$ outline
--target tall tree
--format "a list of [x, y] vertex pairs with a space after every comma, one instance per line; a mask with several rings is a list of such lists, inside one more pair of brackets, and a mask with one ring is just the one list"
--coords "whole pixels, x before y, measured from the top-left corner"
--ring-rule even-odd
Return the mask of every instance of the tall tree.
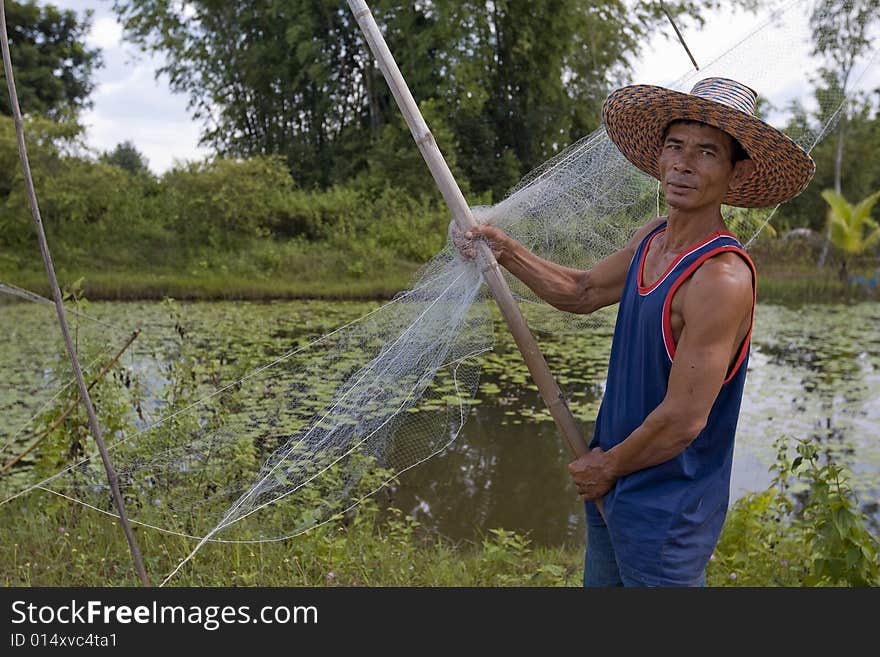
[[[100, 51], [86, 47], [85, 38], [91, 26], [91, 11], [80, 15], [70, 10], [61, 11], [53, 5], [38, 6], [35, 0], [25, 2], [5, 1], [10, 47], [20, 105], [25, 114], [41, 114], [53, 118], [68, 117], [91, 105], [90, 95], [94, 87], [92, 76], [94, 69], [101, 65]], [[12, 115], [7, 93], [0, 95], [0, 112], [8, 116]], [[0, 78], [5, 89], [5, 74], [0, 70]]]
[[100, 159], [104, 162], [118, 167], [136, 176], [151, 176], [147, 158], [138, 150], [132, 141], [127, 140], [116, 145], [114, 149], [103, 154]]
[[[853, 96], [848, 112], [847, 127], [843, 137], [842, 148], [836, 139], [824, 139], [810, 152], [817, 165], [815, 175], [804, 192], [781, 207], [775, 223], [784, 228], [805, 227], [827, 233], [825, 206], [821, 193], [824, 189], [833, 189], [838, 175], [843, 190], [842, 194], [848, 198], [864, 198], [880, 188], [880, 101], [880, 95], [857, 94]], [[837, 110], [841, 97], [836, 94], [836, 101], [832, 108], [827, 87], [821, 85], [816, 89], [817, 101], [812, 113], [801, 107], [795, 108], [786, 130], [789, 134], [818, 133], [831, 113]], [[844, 156], [837, 168], [838, 152], [843, 152]]]
[[[203, 141], [226, 155], [282, 154], [299, 184], [326, 186], [352, 177], [375, 165], [377, 153], [389, 151], [385, 143], [406, 135], [386, 85], [378, 71], [345, 2], [335, 0], [192, 0], [180, 4], [162, 0], [115, 0], [114, 7], [125, 27], [127, 38], [147, 50], [164, 53], [172, 89], [187, 94], [194, 114], [204, 122]], [[502, 192], [522, 174], [599, 124], [601, 101], [610, 86], [626, 79], [629, 65], [649, 31], [666, 19], [657, 2], [612, 0], [587, 3], [575, 0], [424, 0], [405, 2], [372, 0], [370, 6], [417, 100], [442, 116], [451, 132], [451, 142], [440, 144], [445, 153], [456, 153], [460, 171], [476, 191]], [[716, 0], [688, 0], [666, 3], [672, 14], [700, 19], [701, 12], [721, 5]], [[752, 5], [754, 0], [736, 0], [739, 5]]]
[[[659, 2], [644, 0], [609, 0], [586, 3], [579, 0], [495, 0], [453, 1], [452, 21], [460, 27], [461, 41], [451, 51], [451, 75], [447, 75], [448, 101], [462, 151], [462, 166], [478, 192], [490, 188], [496, 198], [526, 173], [575, 140], [599, 126], [603, 99], [612, 88], [629, 81], [630, 67], [655, 30], [670, 28]], [[665, 4], [673, 16], [702, 22], [702, 14], [719, 7], [722, 3], [710, 2], [670, 2]], [[754, 9], [754, 2], [739, 0], [736, 5]]]
[[[849, 90], [850, 78], [861, 57], [872, 50], [873, 45], [869, 30], [880, 18], [880, 0], [819, 0], [815, 5], [810, 21], [814, 42], [814, 53], [823, 56], [826, 63], [819, 74], [831, 92], [832, 97], [841, 96], [845, 99]], [[843, 165], [845, 136], [853, 104], [844, 99], [836, 129], [836, 148], [834, 164], [834, 191], [839, 195], [841, 191], [841, 173]], [[819, 258], [819, 267], [824, 265], [830, 241], [830, 231]]]
[[[202, 0], [170, 4], [162, 0], [116, 0], [114, 7], [126, 30], [126, 37], [145, 49], [166, 54], [166, 65], [158, 72], [168, 75], [172, 89], [188, 95], [192, 111], [205, 124], [201, 139], [221, 154], [241, 156], [280, 154], [286, 158], [294, 178], [302, 184], [326, 186], [350, 176], [364, 163], [368, 145], [389, 122], [394, 106], [346, 4], [333, 0]], [[388, 29], [388, 41], [403, 58], [402, 65], [419, 56], [423, 62], [409, 81], [421, 98], [429, 97], [437, 77], [424, 62], [432, 62], [432, 38], [424, 38], [429, 18], [413, 6], [380, 1], [374, 8], [378, 18]]]
[[[880, 19], [880, 0], [822, 0], [816, 4], [810, 20], [810, 25], [813, 32], [814, 45], [813, 54], [824, 56], [826, 63], [821, 72], [821, 77], [834, 97], [847, 95], [853, 72], [861, 57], [873, 49], [873, 41], [870, 36], [870, 30]], [[846, 102], [843, 108], [837, 128], [834, 188], [837, 194], [841, 193], [841, 173], [844, 137], [852, 103]]]

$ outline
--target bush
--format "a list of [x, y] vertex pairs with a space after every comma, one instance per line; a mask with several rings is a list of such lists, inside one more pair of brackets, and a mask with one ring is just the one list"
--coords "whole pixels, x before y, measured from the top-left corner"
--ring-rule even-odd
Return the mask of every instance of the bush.
[[710, 585], [734, 584], [751, 586], [880, 586], [880, 539], [870, 532], [868, 519], [860, 510], [845, 469], [832, 461], [822, 462], [816, 444], [802, 440], [797, 441], [796, 456], [789, 462], [788, 441], [783, 437], [776, 442], [777, 458], [773, 483], [768, 490], [740, 498], [730, 512], [708, 572]]
[[294, 187], [293, 181], [282, 159], [278, 157], [255, 157], [246, 160], [218, 159], [188, 164], [172, 169], [162, 177], [160, 183], [163, 208], [157, 220], [164, 216], [164, 221], [195, 243], [205, 242], [211, 246], [229, 248], [242, 236], [266, 236], [282, 225]]

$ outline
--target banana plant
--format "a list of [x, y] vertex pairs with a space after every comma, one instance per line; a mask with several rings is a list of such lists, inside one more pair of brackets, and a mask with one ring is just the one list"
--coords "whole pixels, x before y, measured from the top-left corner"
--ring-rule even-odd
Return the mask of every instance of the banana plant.
[[829, 233], [832, 244], [840, 250], [843, 256], [840, 274], [844, 281], [847, 277], [847, 266], [850, 259], [864, 253], [880, 243], [880, 226], [871, 216], [871, 211], [880, 198], [880, 191], [874, 193], [856, 204], [851, 204], [840, 194], [830, 189], [822, 191], [822, 196], [829, 205], [828, 218]]

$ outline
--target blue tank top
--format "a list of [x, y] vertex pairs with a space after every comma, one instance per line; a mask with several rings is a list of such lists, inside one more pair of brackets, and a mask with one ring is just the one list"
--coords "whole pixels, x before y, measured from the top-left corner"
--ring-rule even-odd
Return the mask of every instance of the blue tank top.
[[[621, 477], [604, 498], [605, 518], [620, 567], [658, 586], [692, 583], [702, 575], [718, 539], [727, 512], [735, 432], [746, 374], [751, 331], [751, 327], [711, 409], [706, 426], [684, 451], [668, 461]], [[664, 221], [643, 240], [631, 261], [619, 307], [612, 345], [605, 393], [598, 413], [592, 447], [600, 446], [607, 451], [623, 440], [664, 400], [675, 350], [670, 321], [670, 306], [675, 291], [708, 259], [724, 252], [736, 252], [747, 262], [753, 273], [753, 290], [757, 279], [754, 265], [736, 238], [728, 233], [718, 233], [680, 254], [656, 282], [644, 286], [641, 273], [651, 241], [667, 227]], [[589, 525], [604, 524], [595, 504], [587, 503], [587, 519]]]

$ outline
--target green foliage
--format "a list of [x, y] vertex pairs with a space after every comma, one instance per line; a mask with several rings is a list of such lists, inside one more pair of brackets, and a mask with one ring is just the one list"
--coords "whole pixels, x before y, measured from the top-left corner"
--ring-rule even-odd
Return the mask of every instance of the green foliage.
[[434, 256], [444, 244], [447, 228], [451, 217], [446, 206], [414, 198], [397, 188], [388, 186], [371, 202], [361, 196], [362, 211], [351, 224], [331, 236], [333, 243], [352, 248], [356, 257], [370, 258], [376, 256], [378, 250], [394, 253], [404, 258], [418, 262], [423, 262]]
[[876, 100], [866, 95], [854, 94], [851, 89], [852, 75], [858, 62], [876, 48], [871, 37], [880, 21], [880, 1], [822, 0], [814, 4], [810, 19], [813, 41], [813, 54], [821, 56], [823, 65], [813, 82], [816, 108], [809, 114], [801, 105], [792, 106], [792, 117], [787, 128], [795, 134], [812, 134], [833, 127], [833, 132], [812, 149], [811, 154], [817, 165], [813, 180], [803, 193], [780, 208], [777, 223], [785, 228], [806, 227], [819, 231], [825, 228], [821, 191], [830, 188], [851, 198], [862, 198], [880, 187], [880, 167], [876, 164], [880, 149], [880, 119], [877, 112]]
[[151, 174], [146, 157], [137, 149], [132, 141], [128, 140], [118, 144], [112, 151], [104, 153], [100, 159], [104, 162], [120, 168], [135, 176], [150, 176]]
[[730, 512], [708, 572], [710, 585], [769, 586], [880, 586], [880, 539], [871, 533], [865, 514], [859, 510], [858, 501], [847, 481], [847, 474], [842, 467], [830, 461], [822, 462], [818, 448], [813, 442], [797, 440], [796, 457], [790, 458], [787, 439], [776, 440], [777, 458], [773, 483], [768, 490], [739, 499]]
[[872, 42], [870, 31], [873, 23], [880, 18], [880, 0], [823, 0], [815, 5], [810, 21], [814, 40], [814, 54], [823, 54], [842, 75], [841, 79], [844, 86], [848, 75], [858, 57], [871, 50]]
[[354, 228], [359, 222], [359, 217], [369, 212], [366, 200], [354, 189], [347, 187], [338, 187], [334, 186], [324, 191], [312, 190], [293, 190], [286, 199], [285, 218], [277, 225], [276, 234], [286, 237], [301, 237], [307, 240], [328, 240], [336, 236], [352, 234]]
[[[295, 181], [305, 187], [338, 185], [365, 173], [379, 176], [382, 169], [395, 166], [406, 175], [394, 183], [415, 195], [425, 192], [424, 167], [407, 165], [418, 154], [411, 145], [404, 153], [397, 146], [410, 139], [391, 95], [346, 4], [324, 0], [239, 0], [221, 3], [205, 0], [170, 5], [164, 0], [115, 0], [114, 9], [125, 27], [126, 37], [145, 50], [163, 54], [172, 88], [188, 95], [196, 117], [206, 122], [202, 139], [223, 155], [246, 157], [273, 153], [284, 157]], [[601, 104], [611, 84], [626, 80], [631, 62], [653, 30], [667, 21], [657, 2], [607, 0], [603, 2], [502, 0], [492, 3], [452, 0], [416, 4], [377, 0], [370, 7], [412, 92], [427, 115], [438, 142], [476, 193], [491, 191], [497, 198], [527, 171], [599, 125]], [[685, 1], [666, 3], [680, 21], [719, 7], [720, 1]], [[737, 5], [752, 7], [753, 0], [738, 0]]]
[[[91, 11], [80, 17], [72, 10], [62, 11], [52, 5], [29, 0], [25, 2], [10, 0], [5, 5], [11, 55], [17, 92], [22, 113], [26, 115], [43, 115], [55, 119], [74, 116], [80, 110], [91, 106], [90, 95], [94, 87], [91, 77], [93, 70], [102, 64], [98, 50], [89, 49], [84, 43], [91, 26]], [[6, 88], [5, 73], [0, 70], [4, 93], [0, 94], [0, 113], [11, 117], [12, 113]]]
[[[81, 364], [92, 363], [92, 367], [83, 371], [104, 444], [111, 444], [118, 438], [134, 430], [132, 410], [138, 403], [136, 375], [119, 362], [99, 380], [98, 374], [109, 362], [115, 349], [108, 350], [104, 334], [95, 335], [91, 330], [93, 326], [81, 320], [81, 313], [88, 313], [89, 303], [83, 291], [83, 281], [79, 279], [62, 290], [62, 297], [68, 310], [68, 323], [77, 351], [77, 356]], [[31, 476], [39, 480], [50, 477], [62, 469], [89, 457], [99, 463], [99, 454], [81, 398], [79, 386], [72, 382], [73, 374], [66, 350], [62, 351], [52, 363], [53, 380], [70, 382], [36, 418], [31, 426], [32, 436], [42, 437], [33, 462]], [[52, 497], [43, 507], [51, 510], [60, 509], [68, 505], [64, 499]]]
[[880, 191], [876, 192], [854, 205], [850, 203], [841, 195], [829, 189], [822, 192], [822, 196], [830, 207], [828, 214], [828, 222], [832, 244], [848, 255], [860, 255], [880, 243], [880, 228], [875, 220], [871, 218], [871, 212], [874, 206], [880, 198]]
[[[131, 143], [120, 144], [114, 152], [95, 159], [83, 154], [80, 126], [37, 118], [27, 124], [31, 166], [43, 218], [60, 272], [72, 268], [95, 283], [97, 270], [118, 269], [143, 273], [164, 269], [197, 277], [212, 273], [265, 279], [283, 274], [307, 277], [318, 285], [341, 272], [355, 279], [375, 279], [378, 272], [394, 267], [397, 290], [417, 265], [432, 257], [444, 244], [449, 216], [437, 193], [414, 196], [388, 183], [388, 178], [427, 177], [425, 166], [411, 160], [407, 174], [380, 167], [349, 184], [321, 190], [297, 188], [282, 158], [260, 156], [242, 160], [221, 158], [179, 165], [157, 179], [148, 174], [144, 160]], [[0, 178], [0, 240], [18, 269], [27, 270], [26, 262], [38, 263], [31, 216], [18, 161], [17, 144], [11, 119], [0, 116], [0, 163], [5, 163]], [[410, 141], [399, 141], [397, 148], [417, 153]]]
[[777, 238], [777, 231], [770, 223], [766, 223], [766, 212], [754, 209], [733, 207], [727, 207], [724, 212], [725, 222], [731, 232], [735, 235], [744, 243], [755, 235], [764, 240]]
[[[75, 122], [58, 122], [39, 117], [26, 121], [25, 131], [30, 165], [43, 221], [52, 236], [64, 231], [79, 230], [88, 225], [124, 231], [123, 220], [129, 226], [142, 218], [146, 182], [117, 167], [80, 156], [82, 127]], [[27, 200], [12, 118], [0, 116], [0, 188], [0, 242], [11, 247], [31, 243], [34, 232], [29, 204]]]
[[191, 163], [171, 169], [161, 178], [163, 212], [167, 224], [177, 232], [195, 242], [204, 242], [215, 247], [229, 247], [242, 237], [266, 235], [284, 222], [287, 200], [293, 189], [293, 181], [279, 157], [254, 157], [246, 160], [220, 159]]
[[[838, 138], [825, 138], [810, 152], [817, 166], [815, 175], [803, 193], [781, 206], [772, 222], [783, 230], [798, 227], [807, 227], [824, 234], [827, 217], [821, 191], [835, 188], [838, 146], [842, 149], [843, 156], [840, 160], [840, 175], [841, 193], [847, 198], [863, 198], [880, 188], [880, 167], [877, 163], [880, 152], [880, 116], [876, 102], [870, 98], [855, 97], [849, 107], [846, 129], [837, 135], [843, 140], [838, 144]], [[803, 134], [805, 129], [814, 131], [837, 107], [836, 102], [834, 106], [819, 110], [816, 115], [808, 115], [804, 110], [797, 110], [787, 129], [793, 129], [796, 134]], [[821, 99], [827, 95], [827, 87], [819, 85], [816, 89], [816, 96]], [[839, 100], [840, 96], [835, 92], [830, 94]]]

